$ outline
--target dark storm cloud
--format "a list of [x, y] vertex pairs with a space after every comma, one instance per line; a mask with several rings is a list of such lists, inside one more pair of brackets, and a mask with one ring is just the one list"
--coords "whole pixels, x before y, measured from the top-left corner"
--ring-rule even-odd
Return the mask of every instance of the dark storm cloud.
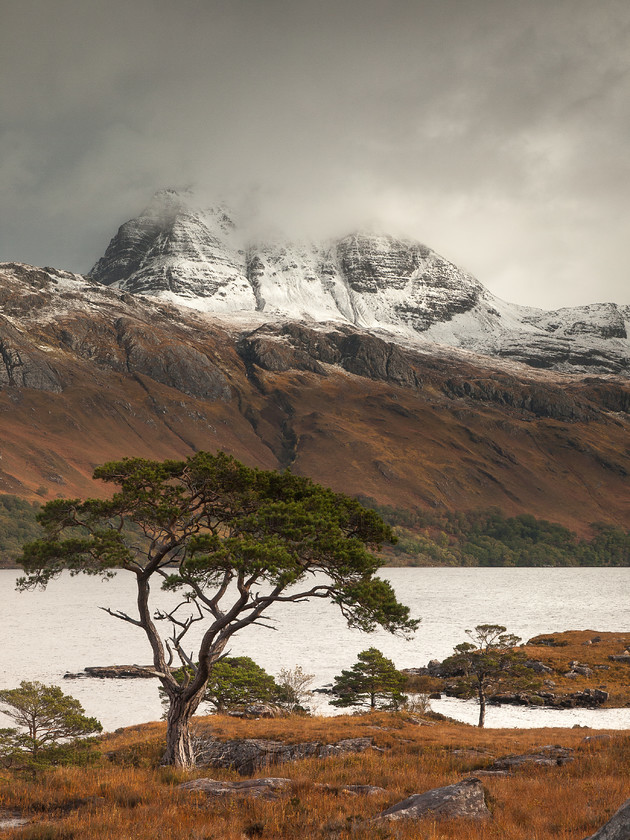
[[630, 212], [628, 208], [630, 114], [628, 46], [630, 11], [625, 1], [513, 0], [348, 0], [163, 2], [159, 0], [22, 2], [1, 2], [3, 31], [0, 148], [0, 257], [85, 271], [103, 250], [116, 226], [139, 210], [160, 186], [195, 183], [207, 197], [254, 195], [262, 219], [299, 232], [323, 235], [368, 223], [417, 237], [473, 272], [503, 298], [549, 306], [607, 299], [630, 303], [625, 251]]

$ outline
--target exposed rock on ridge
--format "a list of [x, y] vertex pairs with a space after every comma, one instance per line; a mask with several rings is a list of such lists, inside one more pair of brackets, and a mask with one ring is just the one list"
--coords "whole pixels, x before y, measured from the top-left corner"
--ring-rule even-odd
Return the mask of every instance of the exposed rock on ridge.
[[493, 296], [480, 282], [422, 244], [384, 235], [355, 234], [330, 243], [249, 242], [226, 208], [195, 209], [193, 196], [163, 189], [139, 217], [124, 224], [90, 274], [103, 284], [180, 303], [208, 312], [260, 312], [285, 319], [344, 323], [364, 329], [386, 331], [394, 342], [418, 344], [432, 342], [513, 360], [535, 367], [560, 371], [626, 374], [630, 373], [629, 308], [607, 303], [561, 309], [551, 312], [506, 303]]
[[428, 506], [455, 510], [496, 505], [511, 513], [528, 512], [578, 528], [592, 521], [628, 522], [630, 518], [627, 484], [630, 462], [627, 441], [630, 388], [620, 377], [569, 377], [456, 350], [392, 341], [392, 334], [367, 332], [345, 323], [283, 322], [212, 316], [104, 286], [65, 272], [4, 263], [0, 268], [0, 381], [0, 490], [38, 499], [59, 495], [90, 495], [107, 490], [89, 478], [96, 464], [126, 455], [153, 458], [180, 458], [199, 449], [224, 449], [252, 466], [291, 469], [344, 492], [361, 494], [398, 507]]

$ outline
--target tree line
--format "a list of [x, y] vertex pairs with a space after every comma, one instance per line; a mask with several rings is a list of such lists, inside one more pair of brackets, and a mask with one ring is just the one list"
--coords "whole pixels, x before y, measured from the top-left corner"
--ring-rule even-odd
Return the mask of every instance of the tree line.
[[[526, 514], [509, 517], [496, 507], [465, 512], [435, 512], [418, 509], [408, 510], [378, 504], [372, 499], [360, 496], [359, 501], [368, 508], [376, 511], [393, 530], [398, 542], [388, 548], [384, 557], [384, 565], [442, 566], [630, 566], [630, 529], [603, 523], [590, 523], [590, 538], [582, 538], [564, 526]], [[10, 494], [0, 494], [0, 568], [13, 566], [24, 542], [34, 540], [43, 535], [36, 518], [41, 505]]]
[[421, 510], [404, 510], [378, 504], [368, 498], [361, 498], [361, 502], [377, 512], [393, 529], [398, 542], [387, 549], [390, 562], [397, 565], [424, 566], [630, 566], [630, 530], [619, 526], [602, 523], [590, 523], [590, 538], [580, 537], [565, 526], [526, 514], [508, 517], [498, 508], [461, 512], [437, 512]]

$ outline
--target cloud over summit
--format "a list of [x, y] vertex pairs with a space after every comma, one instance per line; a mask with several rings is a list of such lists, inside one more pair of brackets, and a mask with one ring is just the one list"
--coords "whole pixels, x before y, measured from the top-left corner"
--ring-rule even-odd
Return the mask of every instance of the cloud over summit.
[[606, 299], [630, 302], [625, 253], [629, 216], [630, 79], [627, 43], [630, 32], [630, 10], [625, 2], [570, 0], [474, 0], [410, 0], [289, 3], [284, 0], [212, 2], [146, 0], [98, 2], [11, 0], [3, 11], [3, 30], [11, 35], [1, 56], [3, 129], [0, 134], [0, 257], [85, 271], [102, 252], [117, 225], [140, 211], [156, 189], [166, 185], [196, 184], [208, 197], [255, 194], [261, 212], [280, 225], [315, 235], [368, 224], [417, 237], [471, 271], [503, 298], [550, 307]]

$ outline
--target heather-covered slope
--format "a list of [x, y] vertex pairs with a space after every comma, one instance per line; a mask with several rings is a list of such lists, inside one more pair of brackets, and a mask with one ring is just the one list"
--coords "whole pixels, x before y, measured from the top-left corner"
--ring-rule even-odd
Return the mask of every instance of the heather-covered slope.
[[63, 272], [4, 263], [0, 268], [0, 491], [37, 499], [96, 492], [90, 473], [101, 461], [126, 455], [156, 458], [184, 456], [198, 449], [225, 449], [253, 466], [292, 469], [338, 489], [402, 508], [421, 506], [450, 510], [498, 505], [508, 513], [527, 512], [583, 530], [586, 523], [597, 520], [626, 524], [630, 522], [628, 425], [630, 392], [627, 382], [613, 377], [571, 377], [438, 347], [409, 348], [344, 324], [320, 325], [267, 320], [255, 312], [248, 319], [212, 316], [109, 288]]

